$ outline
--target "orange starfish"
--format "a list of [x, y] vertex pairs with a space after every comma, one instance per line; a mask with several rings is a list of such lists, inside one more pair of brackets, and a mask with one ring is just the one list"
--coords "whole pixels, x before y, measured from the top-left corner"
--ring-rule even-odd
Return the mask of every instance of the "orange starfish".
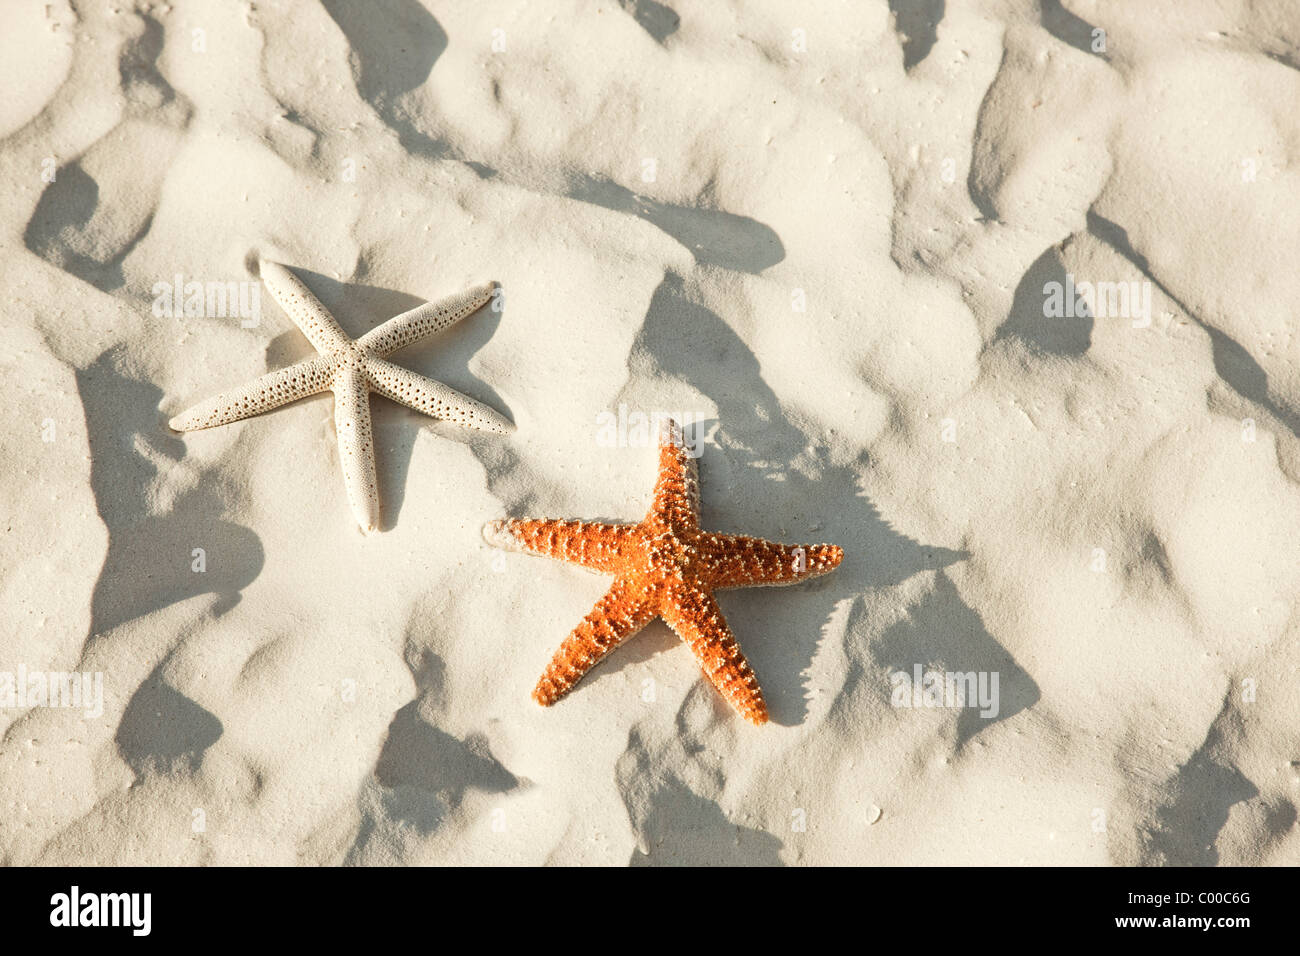
[[710, 682], [747, 720], [760, 725], [769, 718], [760, 686], [723, 617], [713, 593], [717, 589], [765, 585], [787, 585], [830, 572], [842, 562], [843, 549], [833, 545], [789, 546], [753, 537], [709, 533], [699, 529], [699, 493], [696, 464], [684, 446], [679, 426], [669, 419], [661, 428], [659, 473], [649, 514], [637, 525], [542, 519], [511, 519], [485, 525], [484, 536], [496, 546], [551, 556], [593, 571], [615, 575], [614, 584], [558, 649], [533, 692], [533, 699], [546, 707], [559, 699], [611, 651], [660, 616], [692, 650]]

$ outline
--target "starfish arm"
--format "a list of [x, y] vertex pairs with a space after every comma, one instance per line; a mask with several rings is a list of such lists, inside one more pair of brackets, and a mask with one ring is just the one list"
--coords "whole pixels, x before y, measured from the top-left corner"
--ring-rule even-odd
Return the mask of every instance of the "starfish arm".
[[665, 621], [691, 649], [705, 674], [720, 694], [738, 710], [744, 718], [755, 724], [764, 724], [769, 718], [757, 678], [732, 634], [713, 595], [706, 588], [690, 583], [682, 583], [670, 590], [660, 610]]
[[843, 549], [834, 545], [789, 545], [741, 535], [704, 534], [700, 542], [705, 575], [711, 587], [718, 588], [792, 584], [828, 573], [842, 563]]
[[698, 526], [699, 497], [698, 473], [696, 461], [685, 444], [680, 427], [670, 419], [661, 422], [659, 438], [660, 459], [658, 476], [650, 513], [675, 529], [694, 528]]
[[356, 520], [363, 530], [369, 532], [377, 529], [379, 518], [378, 490], [367, 382], [360, 372], [352, 371], [333, 386], [335, 401], [335, 423], [339, 454], [348, 499]]
[[370, 387], [383, 396], [430, 416], [464, 427], [498, 433], [513, 431], [513, 426], [502, 416], [490, 408], [441, 383], [389, 362], [373, 357], [365, 360]]
[[189, 431], [218, 426], [251, 417], [326, 390], [330, 387], [330, 363], [322, 356], [315, 356], [292, 366], [265, 374], [245, 385], [217, 395], [198, 403], [173, 417], [168, 424], [174, 431]]
[[260, 266], [260, 276], [267, 289], [287, 314], [318, 351], [330, 352], [351, 346], [351, 341], [324, 306], [299, 278], [283, 265], [269, 261], [263, 261]]
[[623, 579], [616, 579], [609, 591], [598, 601], [592, 610], [562, 644], [546, 668], [532, 694], [533, 700], [544, 706], [549, 706], [565, 695], [584, 675], [610, 652], [639, 631], [656, 616], [655, 605]]
[[390, 319], [357, 340], [357, 346], [377, 356], [385, 356], [412, 343], [421, 338], [442, 330], [470, 315], [491, 299], [495, 286], [490, 282], [435, 302], [429, 302]]
[[638, 526], [544, 519], [506, 519], [489, 523], [483, 528], [484, 537], [495, 546], [511, 550], [524, 551], [558, 559], [595, 572], [616, 573], [618, 562], [628, 554]]

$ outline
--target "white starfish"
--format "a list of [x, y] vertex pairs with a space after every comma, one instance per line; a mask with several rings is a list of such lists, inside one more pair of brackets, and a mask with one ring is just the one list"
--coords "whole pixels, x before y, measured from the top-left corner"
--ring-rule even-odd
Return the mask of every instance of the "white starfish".
[[372, 391], [426, 414], [466, 427], [500, 433], [510, 431], [513, 426], [495, 411], [441, 383], [384, 360], [387, 355], [470, 315], [491, 298], [494, 286], [489, 283], [400, 314], [355, 340], [349, 338], [326, 308], [294, 274], [276, 262], [261, 263], [261, 278], [268, 290], [320, 354], [199, 403], [169, 420], [171, 428], [180, 432], [213, 427], [244, 419], [330, 389], [334, 395], [335, 424], [344, 481], [352, 510], [363, 530], [374, 531], [378, 527], [379, 507], [369, 400]]

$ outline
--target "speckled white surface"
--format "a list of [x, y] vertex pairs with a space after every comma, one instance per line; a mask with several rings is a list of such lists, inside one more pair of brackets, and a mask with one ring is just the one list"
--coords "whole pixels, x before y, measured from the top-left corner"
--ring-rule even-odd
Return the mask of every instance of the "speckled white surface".
[[[7, 395], [0, 414], [0, 859], [7, 863], [1299, 863], [1300, 319], [1300, 168], [1300, 11], [1280, 1], [1033, 2], [821, 3], [614, 0], [556, 3], [177, 2], [36, 4], [4, 12], [0, 130], [0, 359]], [[648, 503], [655, 412], [697, 421], [704, 523], [721, 531], [841, 544], [848, 554], [837, 573], [798, 588], [726, 593], [721, 605], [764, 686], [773, 723], [753, 729], [728, 710], [661, 622], [545, 711], [527, 697], [549, 655], [608, 583], [558, 563], [491, 550], [478, 534], [485, 520], [529, 514], [636, 520]], [[344, 495], [327, 397], [179, 439], [165, 425], [188, 401], [306, 357], [311, 348], [267, 295], [259, 317], [158, 314], [158, 284], [252, 282], [258, 258], [291, 263], [352, 337], [411, 306], [495, 279], [502, 306], [408, 348], [401, 363], [507, 413], [515, 434], [473, 435], [372, 399], [385, 532], [361, 536]], [[895, 706], [894, 675], [915, 669], [998, 674], [999, 709]], [[4, 673], [100, 673], [103, 713], [4, 703]], [[1086, 293], [1075, 316], [1045, 315], [1049, 288], [1137, 282], [1129, 315]]]

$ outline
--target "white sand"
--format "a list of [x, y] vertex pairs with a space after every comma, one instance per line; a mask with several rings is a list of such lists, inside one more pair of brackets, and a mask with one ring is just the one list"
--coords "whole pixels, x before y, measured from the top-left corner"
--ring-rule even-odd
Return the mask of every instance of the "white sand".
[[[622, 0], [562, 3], [98, 2], [14, 5], [0, 34], [4, 405], [0, 407], [0, 671], [102, 674], [103, 712], [15, 704], [0, 709], [0, 860], [7, 863], [1298, 863], [1300, 782], [1300, 269], [1300, 10], [1280, 0], [1117, 2], [1000, 0], [890, 4]], [[478, 529], [501, 515], [637, 519], [653, 483], [653, 451], [600, 443], [597, 417], [623, 406], [702, 418], [703, 519], [712, 528], [847, 548], [836, 574], [797, 588], [728, 592], [721, 602], [766, 691], [774, 722], [754, 729], [727, 708], [665, 625], [657, 621], [549, 710], [527, 696], [550, 655], [607, 583], [559, 562], [489, 550]], [[344, 496], [328, 396], [184, 438], [167, 431], [167, 418], [201, 398], [308, 355], [311, 347], [266, 294], [255, 328], [228, 316], [154, 316], [156, 282], [250, 282], [259, 256], [290, 263], [354, 336], [410, 305], [496, 279], [506, 302], [394, 357], [505, 412], [519, 428], [508, 437], [468, 434], [374, 399], [384, 534], [362, 537]], [[998, 675], [999, 710], [893, 707], [891, 675], [914, 669]], [[1045, 317], [1045, 284], [1139, 282], [1151, 315]], [[929, 37], [924, 9], [947, 7]]]

